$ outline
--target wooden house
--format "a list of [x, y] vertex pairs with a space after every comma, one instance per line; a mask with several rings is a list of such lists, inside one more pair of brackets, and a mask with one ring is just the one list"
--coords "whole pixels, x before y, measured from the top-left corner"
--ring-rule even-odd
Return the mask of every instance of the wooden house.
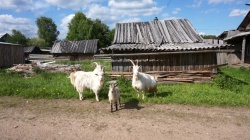
[[6, 42], [7, 39], [10, 35], [7, 33], [3, 34], [0, 38], [0, 42]]
[[25, 58], [28, 58], [30, 54], [43, 54], [43, 52], [39, 47], [33, 46], [29, 46], [31, 47], [24, 47], [24, 52]]
[[10, 43], [0, 42], [0, 67], [10, 67], [14, 65], [12, 64], [23, 64], [24, 62], [24, 55], [23, 46], [19, 44], [14, 44]]
[[116, 29], [113, 42], [111, 46], [101, 49], [105, 54], [112, 57], [112, 68], [113, 72], [131, 72], [131, 64], [127, 59], [138, 60], [142, 72], [157, 71], [192, 71], [205, 69], [210, 67], [209, 71], [216, 73], [218, 69], [215, 67], [220, 59], [216, 58], [218, 53], [226, 52], [227, 53], [233, 51], [228, 49], [231, 45], [227, 44], [210, 44], [204, 43], [203, 38], [199, 35], [191, 24], [188, 19], [176, 19], [160, 21], [156, 19], [154, 21], [146, 22], [118, 23], [116, 25]]
[[72, 41], [56, 41], [53, 46], [51, 50], [51, 52], [55, 58], [65, 57], [70, 60], [77, 60], [92, 59], [94, 55], [97, 51], [98, 39], [92, 39], [94, 40], [90, 40]]
[[223, 39], [226, 43], [235, 45], [234, 46], [233, 49], [235, 49], [235, 51], [233, 54], [234, 60], [234, 64], [240, 63], [242, 64], [246, 63], [250, 63], [250, 10], [240, 24], [237, 29], [233, 30], [225, 31], [218, 36], [219, 39]]

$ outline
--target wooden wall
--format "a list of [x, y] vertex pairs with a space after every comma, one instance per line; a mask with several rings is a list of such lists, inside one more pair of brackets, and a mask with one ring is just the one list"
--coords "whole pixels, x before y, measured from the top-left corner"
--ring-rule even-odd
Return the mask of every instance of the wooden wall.
[[[142, 67], [141, 68], [140, 71], [144, 72], [153, 71], [186, 71], [201, 70], [205, 68], [217, 65], [216, 53], [182, 53], [180, 54], [167, 54], [151, 55], [131, 56], [112, 56], [112, 71], [117, 72], [131, 72], [132, 68], [132, 64], [127, 60], [129, 59], [134, 60], [135, 65], [137, 59], [139, 63], [138, 65]], [[211, 68], [211, 72], [217, 72], [217, 68], [213, 68], [212, 70]]]
[[0, 43], [0, 67], [10, 67], [14, 65], [12, 64], [23, 64], [24, 62], [24, 51], [22, 46], [17, 44], [10, 44]]

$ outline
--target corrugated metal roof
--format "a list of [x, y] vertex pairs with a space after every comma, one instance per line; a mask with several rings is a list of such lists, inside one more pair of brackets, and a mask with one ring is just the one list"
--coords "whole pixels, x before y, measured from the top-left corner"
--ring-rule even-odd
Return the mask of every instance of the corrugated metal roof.
[[186, 43], [203, 42], [202, 38], [196, 31], [192, 26], [190, 22], [186, 19], [171, 19], [173, 20], [158, 21], [158, 20], [147, 22], [122, 23], [117, 23], [116, 25], [116, 29], [113, 44], [130, 43], [138, 43], [149, 44], [180, 43]]
[[218, 49], [222, 49], [226, 47], [233, 46], [229, 44], [218, 45], [202, 43], [182, 43], [180, 44], [163, 44], [160, 46], [159, 47], [153, 44], [118, 44], [114, 44], [106, 48], [102, 48], [102, 50], [111, 51], [111, 50], [118, 51], [130, 51], [134, 50], [147, 51], [182, 51], [197, 50], [201, 50]]
[[116, 23], [116, 29], [114, 37], [113, 45], [105, 48], [100, 49], [104, 51], [109, 51], [113, 50], [120, 51], [136, 50], [141, 51], [177, 51], [194, 50], [215, 49], [219, 49], [231, 46], [233, 45], [228, 44], [210, 44], [204, 43], [203, 39], [196, 31], [192, 26], [190, 22], [186, 19], [174, 19], [170, 20], [160, 21], [157, 20], [149, 22], [145, 22], [123, 23]]
[[247, 15], [245, 17], [238, 27], [237, 30], [246, 30], [247, 28], [248, 25], [249, 27], [250, 17], [250, 11], [248, 11]]
[[225, 38], [224, 40], [226, 41], [236, 38], [244, 36], [246, 36], [250, 35], [250, 32], [242, 32], [240, 33], [230, 37]]
[[31, 46], [29, 47], [24, 47], [24, 52], [26, 53], [30, 53], [34, 50], [35, 46]]
[[94, 40], [89, 40], [73, 41], [56, 41], [53, 46], [51, 52], [52, 53], [96, 53], [97, 49], [97, 47], [98, 39], [92, 39]]

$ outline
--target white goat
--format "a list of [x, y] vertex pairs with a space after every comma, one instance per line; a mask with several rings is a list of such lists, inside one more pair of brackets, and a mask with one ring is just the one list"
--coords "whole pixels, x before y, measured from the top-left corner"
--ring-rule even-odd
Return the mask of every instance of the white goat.
[[109, 87], [109, 91], [108, 95], [111, 109], [111, 113], [113, 110], [113, 104], [114, 104], [116, 108], [116, 112], [118, 109], [118, 102], [120, 107], [121, 107], [120, 96], [120, 91], [116, 84], [112, 83], [111, 83]]
[[[71, 83], [74, 87], [75, 89], [75, 80], [78, 74], [79, 75], [81, 73], [85, 72], [83, 71], [74, 71], [76, 72], [71, 72], [69, 77], [67, 78], [69, 78]], [[102, 65], [98, 64], [100, 63], [94, 62], [93, 62], [96, 66], [93, 72], [97, 72], [102, 70]]]
[[92, 90], [95, 94], [96, 98], [96, 101], [99, 101], [98, 93], [102, 87], [104, 78], [104, 74], [103, 67], [95, 62], [93, 63], [96, 63], [96, 67], [94, 71], [92, 72], [86, 72], [82, 71], [72, 72], [69, 77], [72, 85], [74, 86], [79, 94], [79, 99], [82, 100], [83, 100], [83, 94], [82, 96], [83, 91], [87, 88]]
[[142, 99], [144, 99], [144, 92], [149, 92], [154, 93], [154, 96], [156, 96], [157, 90], [157, 83], [154, 77], [148, 74], [140, 72], [139, 71], [140, 66], [138, 66], [138, 62], [137, 60], [137, 64], [136, 66], [132, 60], [128, 60], [132, 63], [133, 67], [133, 72], [132, 83], [132, 87], [137, 90], [138, 94], [138, 98], [139, 97], [139, 93], [141, 90], [142, 94]]

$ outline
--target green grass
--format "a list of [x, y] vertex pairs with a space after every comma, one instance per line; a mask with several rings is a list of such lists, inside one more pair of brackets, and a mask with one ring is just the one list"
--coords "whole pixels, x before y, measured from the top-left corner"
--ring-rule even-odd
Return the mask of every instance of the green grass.
[[[166, 104], [179, 104], [203, 106], [245, 106], [250, 107], [250, 70], [245, 68], [238, 68], [240, 69], [225, 67], [219, 68], [219, 74], [208, 83], [200, 84], [180, 84], [158, 85], [158, 92], [156, 98], [151, 94], [147, 93], [145, 99], [137, 98], [137, 94], [131, 85], [131, 80], [128, 80], [123, 77], [118, 78], [118, 84], [121, 91], [122, 103], [131, 102], [149, 103]], [[18, 96], [26, 98], [39, 98], [54, 99], [63, 98], [67, 99], [71, 98], [78, 99], [78, 94], [71, 84], [68, 78], [69, 74], [61, 73], [50, 73], [42, 71], [37, 71], [38, 73], [30, 78], [25, 78], [20, 74], [6, 71], [5, 69], [0, 69], [0, 96]], [[107, 101], [108, 97], [108, 86], [107, 81], [111, 80], [106, 75], [104, 85], [99, 94], [101, 101]], [[94, 68], [93, 61], [80, 62], [85, 71], [92, 71]], [[89, 90], [85, 90], [87, 91], [83, 94], [86, 100], [95, 100], [95, 95]], [[111, 71], [110, 63], [102, 61], [100, 63], [106, 66], [106, 70]]]
[[91, 71], [95, 68], [95, 64], [92, 62], [97, 62], [106, 67], [103, 69], [106, 71], [111, 71], [111, 65], [110, 61], [96, 60], [88, 60], [86, 61], [61, 61], [56, 63], [59, 64], [64, 64], [71, 65], [80, 64], [83, 71]]

